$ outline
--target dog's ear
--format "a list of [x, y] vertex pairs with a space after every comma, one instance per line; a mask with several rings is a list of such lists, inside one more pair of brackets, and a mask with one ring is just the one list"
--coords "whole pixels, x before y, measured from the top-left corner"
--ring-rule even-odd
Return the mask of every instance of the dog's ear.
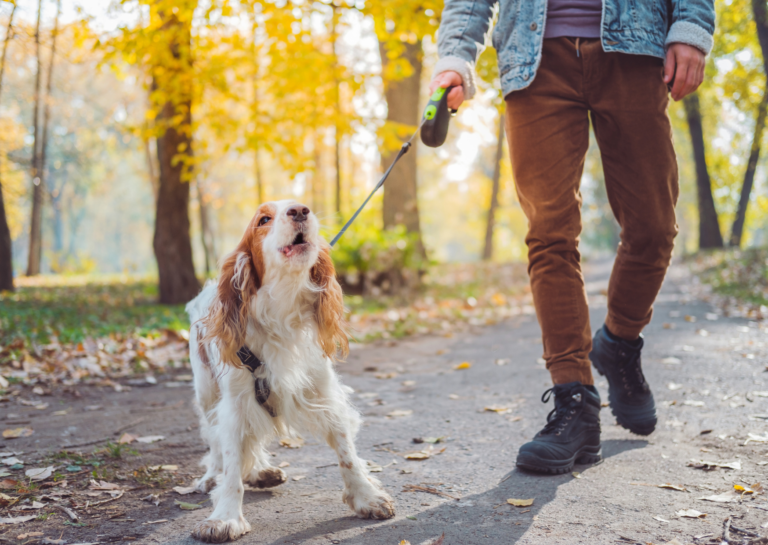
[[223, 362], [238, 367], [243, 366], [236, 354], [245, 341], [249, 306], [260, 285], [260, 282], [249, 245], [243, 240], [235, 251], [225, 257], [221, 265], [216, 297], [212, 303], [208, 314], [203, 321], [206, 330], [204, 342], [213, 342], [217, 345]]
[[318, 260], [312, 268], [310, 273], [313, 283], [319, 287], [320, 291], [315, 304], [315, 318], [317, 323], [319, 343], [327, 356], [333, 358], [339, 350], [342, 356], [348, 355], [349, 345], [344, 319], [344, 307], [342, 290], [336, 278], [335, 271], [328, 246], [320, 249]]

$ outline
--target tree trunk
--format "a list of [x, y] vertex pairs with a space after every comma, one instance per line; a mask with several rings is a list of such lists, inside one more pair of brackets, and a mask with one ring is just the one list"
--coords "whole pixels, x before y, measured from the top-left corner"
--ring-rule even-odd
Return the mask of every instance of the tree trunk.
[[738, 206], [732, 228], [729, 242], [730, 246], [741, 247], [746, 214], [754, 182], [754, 178], [761, 149], [762, 139], [766, 122], [766, 113], [768, 109], [768, 11], [765, 0], [752, 0], [753, 14], [757, 29], [757, 34], [763, 57], [764, 73], [767, 76], [762, 100], [758, 107], [752, 144], [742, 187]]
[[40, 170], [39, 168], [41, 182], [40, 186], [44, 187], [48, 186], [46, 177], [47, 153], [48, 137], [50, 122], [50, 104], [52, 91], [53, 71], [55, 63], [56, 47], [56, 41], [58, 33], [58, 28], [61, 11], [61, 0], [57, 0], [57, 9], [54, 23], [54, 27], [52, 31], [51, 55], [47, 73], [47, 80], [45, 94], [43, 102], [42, 139], [40, 149]]
[[156, 170], [155, 161], [152, 155], [152, 151], [150, 145], [150, 137], [144, 137], [144, 145], [145, 159], [147, 163], [148, 174], [154, 199], [155, 206], [157, 203], [159, 188], [159, 182]]
[[740, 197], [730, 236], [729, 245], [737, 248], [741, 246], [746, 215], [751, 193], [753, 187], [755, 174], [761, 149], [761, 144], [766, 122], [766, 115], [768, 104], [768, 84], [758, 107], [752, 143], [749, 157], [740, 194]]
[[197, 194], [199, 206], [201, 227], [201, 240], [204, 251], [205, 259], [205, 269], [206, 277], [212, 271], [216, 269], [216, 258], [214, 244], [214, 239], [210, 222], [210, 212], [208, 203], [206, 202], [202, 187], [199, 178], [196, 181]]
[[169, 37], [168, 46], [176, 62], [176, 67], [161, 66], [153, 79], [153, 87], [157, 89], [167, 84], [170, 98], [160, 109], [156, 121], [163, 131], [156, 141], [159, 170], [159, 183], [153, 246], [158, 265], [159, 281], [159, 303], [164, 304], [180, 304], [188, 301], [197, 295], [200, 286], [195, 275], [190, 234], [189, 206], [192, 150], [191, 119], [192, 97], [191, 79], [185, 72], [191, 69], [191, 21], [182, 21], [174, 14], [158, 13], [164, 21], [163, 32]]
[[698, 92], [685, 97], [684, 101], [696, 168], [699, 217], [699, 249], [723, 248], [723, 241], [719, 225], [718, 218], [711, 187], [711, 181], [707, 169], [705, 147]]
[[[3, 194], [2, 179], [0, 178], [0, 291], [14, 291], [12, 251], [12, 241], [7, 219]], [[9, 18], [3, 45], [2, 54], [0, 58], [0, 98], [2, 95], [2, 87], [8, 46], [13, 35], [13, 20], [17, 4], [14, 3]], [[2, 162], [5, 158], [0, 156], [0, 176], [2, 175]]]
[[337, 35], [338, 15], [338, 7], [333, 2], [332, 30], [331, 35], [333, 55], [334, 86], [336, 115], [334, 136], [335, 140], [334, 152], [335, 156], [335, 222], [341, 222], [341, 198], [342, 191], [341, 168], [341, 122], [340, 118], [342, 115], [340, 93], [340, 82], [338, 76], [339, 66], [337, 49], [338, 33]]
[[503, 157], [504, 137], [504, 127], [505, 117], [503, 112], [500, 112], [494, 170], [492, 182], [492, 186], [491, 197], [488, 212], [485, 239], [483, 252], [482, 256], [483, 260], [491, 260], [493, 256], [493, 238], [495, 223], [495, 216], [498, 205], [498, 198], [500, 183], [500, 178], [501, 162]]
[[[383, 207], [383, 221], [385, 229], [404, 224], [408, 232], [417, 234], [419, 241], [418, 245], [421, 253], [426, 254], [422, 245], [417, 194], [417, 158], [416, 139], [413, 148], [398, 162], [384, 186]], [[387, 122], [416, 128], [420, 121], [419, 103], [422, 62], [422, 49], [420, 43], [413, 44], [405, 43], [405, 51], [403, 56], [413, 68], [413, 73], [407, 77], [394, 81], [385, 81], [385, 94], [388, 106]], [[382, 169], [387, 170], [399, 150], [393, 151], [382, 153], [381, 160]], [[386, 45], [380, 41], [380, 48], [383, 68], [385, 72], [388, 61]]]
[[42, 209], [44, 192], [43, 181], [43, 174], [40, 164], [41, 155], [40, 148], [39, 118], [42, 65], [40, 34], [40, 27], [42, 7], [42, 0], [39, 0], [35, 37], [37, 64], [33, 105], [33, 142], [31, 175], [33, 183], [33, 193], [30, 226], [30, 233], [27, 276], [39, 275], [40, 271], [42, 248]]

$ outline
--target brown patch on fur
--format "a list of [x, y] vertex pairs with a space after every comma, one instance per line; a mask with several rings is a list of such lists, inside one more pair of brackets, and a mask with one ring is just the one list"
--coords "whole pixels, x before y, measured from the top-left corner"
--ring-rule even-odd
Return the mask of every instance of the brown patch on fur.
[[341, 462], [339, 463], [340, 467], [347, 469], [352, 469], [353, 465], [351, 462]]
[[272, 468], [274, 467], [260, 471], [255, 479], [250, 479], [246, 480], [246, 483], [256, 488], [270, 488], [278, 486], [286, 482], [287, 478], [285, 472], [278, 468]]
[[338, 350], [343, 358], [348, 354], [349, 348], [347, 329], [344, 320], [344, 309], [342, 289], [336, 278], [334, 265], [330, 256], [330, 250], [328, 246], [321, 248], [317, 262], [312, 268], [310, 273], [312, 281], [322, 289], [315, 303], [315, 317], [318, 327], [318, 340], [325, 354], [333, 359]]
[[259, 222], [265, 215], [274, 218], [276, 211], [272, 204], [261, 205], [249, 224], [243, 237], [235, 250], [225, 257], [221, 265], [217, 293], [209, 313], [202, 321], [207, 330], [203, 338], [204, 343], [216, 342], [223, 362], [241, 368], [242, 364], [236, 354], [238, 349], [244, 344], [250, 300], [257, 295], [265, 269], [262, 252], [262, 242], [272, 228], [273, 220], [260, 227]]

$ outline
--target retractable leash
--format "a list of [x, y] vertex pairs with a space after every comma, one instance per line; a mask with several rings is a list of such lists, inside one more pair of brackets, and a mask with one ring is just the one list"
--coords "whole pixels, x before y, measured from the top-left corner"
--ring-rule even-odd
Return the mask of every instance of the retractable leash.
[[421, 131], [421, 140], [427, 146], [435, 148], [441, 146], [445, 141], [447, 135], [450, 119], [458, 111], [449, 109], [447, 103], [448, 94], [454, 87], [443, 88], [439, 87], [433, 93], [424, 111], [423, 117], [419, 126], [412, 136], [403, 144], [395, 158], [367, 198], [332, 240], [329, 244], [332, 248], [358, 216], [373, 196], [382, 186], [401, 157], [406, 154], [411, 147], [412, 142], [416, 135]]

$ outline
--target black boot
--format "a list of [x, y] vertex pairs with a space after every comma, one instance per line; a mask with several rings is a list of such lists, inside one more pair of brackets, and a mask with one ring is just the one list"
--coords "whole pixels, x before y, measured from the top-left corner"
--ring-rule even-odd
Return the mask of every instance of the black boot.
[[614, 337], [603, 326], [595, 335], [590, 359], [599, 373], [607, 378], [609, 385], [609, 404], [618, 424], [632, 432], [641, 435], [648, 435], [654, 431], [657, 420], [654, 398], [642, 372], [641, 365], [641, 352], [643, 345], [643, 338], [634, 343]]
[[599, 462], [601, 458], [600, 427], [599, 414], [601, 404], [599, 395], [594, 386], [586, 386], [577, 381], [566, 384], [557, 385], [543, 393], [542, 402], [547, 402], [553, 392], [555, 399], [555, 407], [547, 417], [547, 424], [532, 440], [521, 447], [518, 454], [516, 465], [522, 469], [539, 472], [556, 474], [565, 473], [572, 470], [574, 463], [586, 464]]

